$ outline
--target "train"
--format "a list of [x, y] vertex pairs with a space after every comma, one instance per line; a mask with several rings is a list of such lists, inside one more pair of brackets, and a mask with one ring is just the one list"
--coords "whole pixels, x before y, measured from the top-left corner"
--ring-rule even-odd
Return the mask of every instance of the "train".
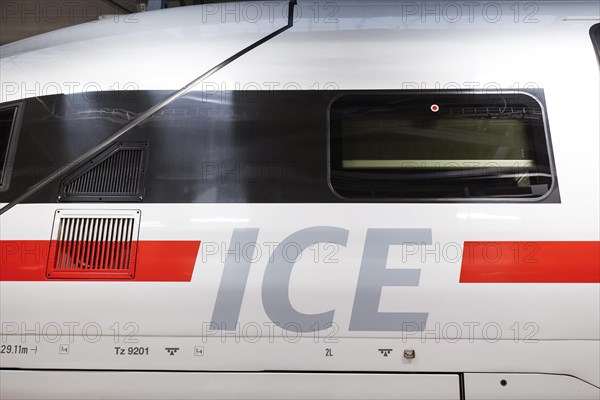
[[0, 396], [4, 399], [163, 399], [599, 399], [600, 382], [600, 4], [596, 1], [431, 2], [290, 0], [206, 4], [111, 16], [0, 46]]

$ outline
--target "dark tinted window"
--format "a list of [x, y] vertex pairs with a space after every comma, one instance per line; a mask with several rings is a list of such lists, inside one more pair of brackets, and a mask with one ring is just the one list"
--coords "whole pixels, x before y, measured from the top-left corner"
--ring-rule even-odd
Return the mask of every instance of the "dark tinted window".
[[11, 141], [11, 135], [14, 129], [18, 107], [14, 106], [12, 107], [0, 108], [0, 188], [4, 187], [6, 173], [9, 168], [8, 162], [9, 160], [9, 149]]
[[600, 23], [593, 25], [590, 30], [590, 34], [594, 47], [599, 64], [600, 66]]
[[538, 198], [547, 194], [552, 186], [553, 178], [542, 106], [531, 96], [521, 93], [499, 94], [407, 92], [394, 94], [364, 94], [343, 96], [331, 105], [331, 183], [334, 190], [344, 197], [359, 199], [393, 199]]

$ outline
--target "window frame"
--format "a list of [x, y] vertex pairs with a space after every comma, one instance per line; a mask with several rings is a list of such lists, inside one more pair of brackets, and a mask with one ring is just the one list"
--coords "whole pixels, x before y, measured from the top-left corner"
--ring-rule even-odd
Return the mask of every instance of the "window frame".
[[590, 27], [589, 33], [595, 52], [598, 63], [599, 69], [600, 67], [600, 23], [596, 23]]
[[[327, 109], [327, 182], [330, 189], [337, 197], [346, 201], [372, 203], [541, 203], [545, 202], [560, 203], [560, 193], [552, 143], [544, 97], [543, 88], [525, 89], [520, 90], [508, 89], [481, 90], [463, 89], [441, 90], [437, 89], [423, 90], [396, 90], [392, 89], [372, 90], [357, 90], [347, 91], [334, 97], [330, 102]], [[347, 96], [366, 95], [395, 95], [399, 96], [428, 94], [433, 96], [438, 95], [509, 95], [522, 94], [528, 96], [537, 103], [542, 112], [542, 121], [546, 146], [545, 151], [548, 158], [548, 166], [551, 176], [551, 183], [547, 191], [542, 196], [525, 198], [521, 197], [438, 197], [433, 196], [427, 197], [403, 197], [399, 196], [393, 197], [352, 197], [346, 196], [337, 190], [332, 180], [333, 164], [333, 141], [336, 137], [332, 132], [332, 107], [340, 99]]]
[[14, 164], [14, 160], [16, 152], [19, 134], [21, 129], [24, 110], [24, 101], [18, 101], [2, 104], [0, 104], [0, 112], [11, 108], [15, 108], [14, 116], [13, 119], [9, 134], [4, 162], [0, 171], [0, 192], [4, 192], [8, 190], [10, 185]]

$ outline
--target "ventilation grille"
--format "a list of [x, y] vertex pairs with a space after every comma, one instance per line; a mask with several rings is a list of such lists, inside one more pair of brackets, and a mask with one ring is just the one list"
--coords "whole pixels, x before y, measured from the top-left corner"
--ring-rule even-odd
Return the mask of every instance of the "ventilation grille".
[[148, 144], [127, 143], [120, 143], [100, 155], [70, 176], [62, 182], [59, 197], [59, 201], [143, 201], [143, 186], [145, 171], [145, 163]]
[[106, 214], [82, 216], [80, 211], [76, 213], [63, 210], [59, 210], [56, 214], [53, 236], [51, 247], [53, 256], [48, 265], [47, 276], [53, 278], [88, 279], [92, 278], [109, 279], [129, 279], [134, 277], [137, 242], [137, 235], [139, 224], [139, 211], [128, 212], [124, 215], [112, 215]]
[[462, 116], [469, 118], [512, 118], [537, 119], [541, 119], [543, 115], [541, 109], [534, 109], [522, 107], [468, 107], [462, 109]]

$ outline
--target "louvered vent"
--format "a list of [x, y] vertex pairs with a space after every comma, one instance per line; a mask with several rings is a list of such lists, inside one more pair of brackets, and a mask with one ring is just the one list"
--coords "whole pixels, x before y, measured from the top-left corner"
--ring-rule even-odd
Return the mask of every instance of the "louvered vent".
[[79, 211], [59, 210], [56, 214], [51, 245], [51, 258], [48, 263], [47, 278], [78, 279], [130, 279], [134, 277], [140, 212], [135, 211], [83, 213]]
[[511, 118], [538, 119], [542, 119], [543, 115], [541, 109], [534, 109], [523, 107], [467, 107], [462, 109], [462, 116], [468, 118]]
[[106, 151], [65, 179], [61, 184], [59, 200], [64, 201], [139, 201], [143, 200], [144, 186], [145, 165], [147, 150], [147, 143], [119, 143]]

